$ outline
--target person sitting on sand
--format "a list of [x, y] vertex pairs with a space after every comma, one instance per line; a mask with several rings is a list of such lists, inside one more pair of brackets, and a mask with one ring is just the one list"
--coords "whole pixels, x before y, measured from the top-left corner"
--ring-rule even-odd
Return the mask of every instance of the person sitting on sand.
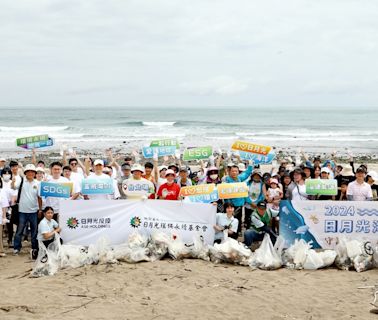
[[237, 239], [238, 233], [237, 234], [238, 224], [238, 219], [234, 217], [234, 212], [235, 206], [231, 203], [226, 203], [225, 208], [226, 213], [217, 213], [216, 218], [216, 225], [214, 225], [215, 233], [214, 243], [221, 243], [224, 238], [224, 233], [227, 232], [228, 237], [232, 238]]
[[244, 243], [249, 247], [253, 242], [258, 241], [262, 241], [264, 237], [265, 233], [268, 233], [270, 237], [273, 244], [275, 243], [277, 236], [271, 229], [272, 219], [278, 216], [279, 211], [267, 208], [266, 202], [261, 202], [257, 204], [257, 208], [252, 212], [251, 217], [251, 229], [245, 231], [244, 236]]

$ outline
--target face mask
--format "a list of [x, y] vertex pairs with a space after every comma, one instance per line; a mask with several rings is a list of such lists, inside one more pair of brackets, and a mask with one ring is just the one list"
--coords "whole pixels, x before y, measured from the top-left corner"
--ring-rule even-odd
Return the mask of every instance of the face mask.
[[3, 176], [3, 180], [6, 182], [9, 182], [11, 177], [12, 176], [8, 174], [4, 174]]
[[210, 174], [210, 178], [213, 180], [216, 180], [218, 178], [218, 174], [213, 174], [211, 176]]

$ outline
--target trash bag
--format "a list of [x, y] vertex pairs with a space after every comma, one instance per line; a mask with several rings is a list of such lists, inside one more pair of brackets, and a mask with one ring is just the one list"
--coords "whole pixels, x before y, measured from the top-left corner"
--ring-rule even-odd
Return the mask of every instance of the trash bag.
[[148, 237], [136, 231], [134, 233], [130, 234], [127, 242], [129, 247], [132, 249], [135, 248], [146, 248], [148, 243]]
[[166, 233], [160, 232], [153, 232], [151, 235], [150, 240], [147, 246], [149, 250], [149, 255], [150, 261], [154, 261], [162, 259], [168, 252], [168, 245], [170, 241], [170, 237]]
[[210, 260], [216, 263], [222, 262], [231, 263], [235, 264], [248, 265], [248, 261], [252, 253], [250, 249], [243, 244], [232, 238], [227, 238], [220, 244], [214, 244], [214, 246], [209, 248]]
[[31, 273], [31, 277], [38, 277], [50, 275], [53, 275], [58, 272], [59, 268], [59, 252], [61, 248], [60, 239], [59, 234], [56, 234], [53, 242], [46, 248], [42, 241], [38, 241], [39, 249], [37, 258], [35, 262], [34, 267]]
[[60, 267], [61, 268], [78, 268], [87, 264], [88, 264], [88, 248], [87, 248], [83, 246], [63, 244], [59, 253]]
[[265, 234], [262, 242], [259, 248], [253, 254], [249, 261], [249, 266], [252, 268], [258, 268], [264, 270], [274, 270], [279, 268], [282, 266], [281, 253], [278, 252], [277, 248], [274, 247], [271, 241], [269, 234]]
[[344, 270], [348, 270], [353, 267], [357, 272], [362, 272], [371, 269], [375, 267], [374, 254], [374, 249], [372, 246], [370, 241], [356, 240], [348, 240], [344, 238], [341, 238], [339, 243], [336, 248], [337, 254], [336, 260], [335, 262], [337, 267]]
[[191, 256], [191, 252], [190, 248], [186, 245], [185, 244], [177, 234], [173, 233], [172, 232], [168, 246], [168, 252], [171, 257], [176, 260], [180, 260], [186, 258], [190, 258]]
[[194, 236], [193, 237], [193, 244], [190, 248], [192, 258], [199, 259], [201, 259], [205, 261], [210, 261], [209, 252], [209, 246], [206, 244], [202, 235], [196, 235]]

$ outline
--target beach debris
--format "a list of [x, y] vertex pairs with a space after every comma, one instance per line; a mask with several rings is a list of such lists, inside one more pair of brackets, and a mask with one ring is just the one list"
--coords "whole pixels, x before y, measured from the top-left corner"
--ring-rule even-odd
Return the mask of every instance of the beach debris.
[[219, 244], [215, 243], [213, 247], [209, 247], [210, 255], [210, 260], [215, 263], [225, 262], [228, 263], [239, 264], [244, 265], [248, 265], [248, 261], [252, 253], [250, 249], [242, 243], [241, 243], [234, 239], [230, 238], [226, 238], [223, 242]]
[[356, 240], [347, 240], [346, 238], [342, 237], [336, 247], [337, 256], [335, 262], [336, 266], [340, 269], [345, 270], [349, 270], [353, 268], [358, 272], [362, 272], [373, 268], [376, 266], [375, 255], [374, 256], [375, 251], [372, 246], [370, 241]]
[[251, 256], [249, 260], [249, 266], [253, 269], [258, 268], [264, 270], [275, 270], [282, 267], [282, 261], [281, 257], [284, 244], [284, 241], [282, 237], [278, 237], [275, 246], [273, 246], [270, 236], [266, 233], [260, 246]]
[[314, 270], [331, 266], [334, 262], [337, 255], [336, 250], [329, 250], [317, 251], [312, 248], [312, 241], [307, 242], [302, 239], [296, 239], [293, 245], [292, 245], [287, 249], [283, 251], [282, 257], [283, 261], [283, 265], [289, 268], [298, 270], [302, 269], [309, 270]]

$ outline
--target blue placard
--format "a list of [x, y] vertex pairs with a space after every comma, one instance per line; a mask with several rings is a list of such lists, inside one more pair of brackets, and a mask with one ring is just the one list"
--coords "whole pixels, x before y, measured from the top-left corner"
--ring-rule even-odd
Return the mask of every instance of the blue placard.
[[40, 195], [43, 197], [48, 197], [65, 198], [69, 198], [70, 196], [70, 191], [71, 187], [68, 185], [63, 185], [58, 183], [42, 182], [41, 183], [41, 188]]
[[257, 154], [241, 151], [239, 151], [240, 158], [244, 160], [251, 160], [253, 161], [255, 165], [262, 164], [269, 164], [275, 159], [276, 155], [274, 152], [271, 152], [266, 155]]
[[83, 195], [102, 194], [113, 194], [113, 180], [110, 178], [88, 178], [82, 180], [82, 191], [81, 191]]
[[144, 158], [148, 159], [149, 158], [153, 158], [154, 153], [157, 153], [158, 157], [168, 156], [171, 155], [175, 155], [176, 147], [177, 146], [164, 146], [160, 147], [144, 147], [143, 146], [142, 151]]
[[31, 149], [47, 147], [53, 146], [53, 139], [51, 138], [47, 139], [49, 140], [34, 142], [19, 146], [25, 149]]
[[209, 194], [203, 195], [189, 196], [185, 198], [187, 198], [191, 201], [189, 202], [202, 203], [211, 203], [217, 201], [219, 198], [217, 189], [215, 188], [213, 192]]

